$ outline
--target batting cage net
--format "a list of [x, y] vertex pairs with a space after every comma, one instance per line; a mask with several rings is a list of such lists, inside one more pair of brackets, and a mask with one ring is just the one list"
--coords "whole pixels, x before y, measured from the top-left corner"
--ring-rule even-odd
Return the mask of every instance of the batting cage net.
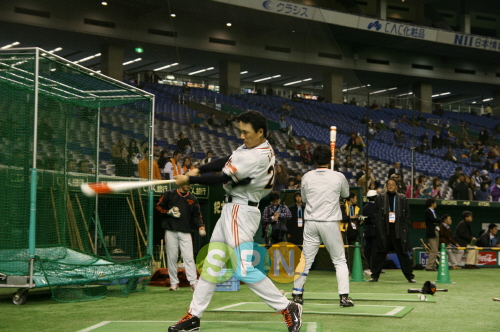
[[[111, 285], [125, 294], [132, 290], [143, 290], [145, 285], [142, 279], [151, 276], [151, 250], [147, 245], [151, 227], [152, 196], [148, 195], [148, 190], [91, 198], [81, 195], [80, 184], [87, 182], [137, 180], [138, 165], [142, 159], [148, 165], [154, 102], [153, 96], [139, 89], [113, 80], [40, 49], [19, 49], [0, 52], [0, 189], [0, 273], [6, 276], [0, 282], [0, 287], [15, 287], [21, 289], [50, 286], [54, 300], [65, 302], [94, 299], [109, 295]], [[125, 142], [135, 142], [126, 147]]]

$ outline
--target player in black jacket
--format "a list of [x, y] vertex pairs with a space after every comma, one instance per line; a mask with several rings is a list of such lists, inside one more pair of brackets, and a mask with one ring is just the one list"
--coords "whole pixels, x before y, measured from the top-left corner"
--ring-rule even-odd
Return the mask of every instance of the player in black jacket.
[[193, 292], [197, 284], [197, 276], [196, 267], [193, 255], [192, 233], [197, 230], [202, 237], [206, 234], [205, 229], [197, 199], [190, 191], [191, 185], [184, 185], [178, 189], [165, 192], [157, 204], [155, 208], [163, 214], [162, 226], [165, 230], [165, 245], [167, 258], [167, 262], [171, 285], [170, 290], [174, 291], [178, 290], [177, 265], [179, 248], [180, 248], [184, 263], [187, 278], [191, 285], [191, 289]]

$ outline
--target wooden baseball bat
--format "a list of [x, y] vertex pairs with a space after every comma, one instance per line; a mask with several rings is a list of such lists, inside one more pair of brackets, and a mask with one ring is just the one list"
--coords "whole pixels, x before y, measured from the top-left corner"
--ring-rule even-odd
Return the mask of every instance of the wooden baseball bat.
[[[422, 244], [425, 251], [430, 254], [431, 250], [430, 246], [424, 242], [422, 238], [420, 238], [420, 240]], [[439, 265], [439, 261], [440, 255], [439, 250], [437, 256], [436, 261], [436, 265], [440, 266]]]
[[79, 198], [77, 194], [75, 194], [77, 204], [79, 208], [84, 224], [88, 237], [91, 248], [93, 253], [96, 253], [94, 245], [90, 231], [86, 220], [85, 215], [83, 211], [82, 206], [80, 202]]
[[108, 182], [86, 183], [82, 183], [81, 188], [82, 193], [88, 197], [93, 197], [97, 195], [115, 193], [127, 191], [139, 188], [146, 187], [154, 185], [158, 185], [171, 183], [175, 183], [176, 180], [156, 180], [152, 181], [133, 181], [129, 182], [125, 181]]
[[493, 297], [493, 299], [492, 297], [493, 301], [500, 301], [500, 298]]
[[336, 126], [331, 126], [330, 129], [330, 140], [331, 158], [331, 168], [333, 171], [334, 167], [335, 159], [336, 139], [337, 130]]
[[127, 197], [127, 202], [132, 213], [136, 228], [137, 229], [142, 239], [145, 246], [147, 246], [147, 242], [145, 238], [139, 223], [137, 219], [137, 217], [130, 201], [129, 197]]
[[146, 236], [148, 234], [148, 230], [147, 219], [145, 213], [144, 206], [143, 204], [141, 195], [140, 190], [137, 190], [138, 195], [141, 208], [143, 219], [144, 224], [146, 232]]

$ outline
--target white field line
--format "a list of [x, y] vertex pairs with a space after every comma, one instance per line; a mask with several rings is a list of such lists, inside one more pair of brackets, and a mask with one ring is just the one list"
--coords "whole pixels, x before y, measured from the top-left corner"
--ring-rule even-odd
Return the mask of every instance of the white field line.
[[[91, 331], [106, 325], [110, 323], [174, 323], [177, 321], [104, 321], [83, 330], [77, 332], [86, 332]], [[307, 324], [307, 328], [306, 332], [317, 332], [317, 322], [304, 322], [304, 324]], [[282, 324], [282, 322], [278, 322], [256, 321], [237, 321], [237, 323], [252, 324], [264, 323], [267, 324]], [[235, 323], [236, 321], [208, 321], [204, 321], [204, 323]]]
[[389, 312], [384, 315], [390, 316], [393, 316], [404, 309], [406, 307], [402, 306], [399, 306], [395, 308]]

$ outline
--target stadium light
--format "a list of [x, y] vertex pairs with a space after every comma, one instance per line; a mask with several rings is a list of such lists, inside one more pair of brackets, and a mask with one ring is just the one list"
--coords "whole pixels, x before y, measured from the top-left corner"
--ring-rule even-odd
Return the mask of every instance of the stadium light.
[[254, 80], [254, 82], [258, 82], [266, 80], [272, 79], [272, 77], [265, 77], [267, 78], [257, 79], [259, 80]]
[[97, 53], [97, 54], [83, 58], [79, 60], [75, 61], [76, 64], [90, 60], [96, 57], [102, 56], [101, 55], [101, 53]]
[[61, 51], [63, 49], [62, 47], [58, 47], [50, 51], [48, 51], [48, 53], [53, 54], [53, 53]]
[[20, 42], [16, 42], [9, 44], [2, 47], [0, 49], [6, 49], [10, 48], [14, 46], [16, 46], [20, 44]]
[[271, 79], [280, 77], [282, 75], [275, 75], [273, 76], [272, 76], [256, 80], [254, 80], [254, 82], [258, 82]]
[[384, 90], [374, 91], [376, 92], [372, 92], [369, 94], [376, 94], [380, 93], [385, 92], [388, 90], [386, 89], [382, 89]]
[[306, 78], [308, 79], [300, 80], [296, 81], [287, 83], [282, 85], [286, 86], [291, 85], [304, 82], [312, 80], [312, 78]]
[[215, 69], [213, 68], [215, 67], [211, 67], [204, 69], [189, 73], [187, 74], [189, 75], [193, 75], [207, 71]]
[[178, 65], [178, 63], [175, 63], [168, 65], [154, 69], [153, 71], [158, 71], [172, 67]]
[[368, 85], [364, 85], [350, 88], [345, 89], [345, 91], [343, 92], [353, 90], [361, 88], [370, 87], [370, 84], [366, 84]]
[[128, 61], [123, 63], [124, 66], [127, 65], [140, 61], [142, 61], [142, 58], [136, 58], [136, 59]]
[[451, 92], [444, 92], [446, 93], [435, 94], [431, 96], [432, 98], [440, 96], [443, 96], [451, 94]]

